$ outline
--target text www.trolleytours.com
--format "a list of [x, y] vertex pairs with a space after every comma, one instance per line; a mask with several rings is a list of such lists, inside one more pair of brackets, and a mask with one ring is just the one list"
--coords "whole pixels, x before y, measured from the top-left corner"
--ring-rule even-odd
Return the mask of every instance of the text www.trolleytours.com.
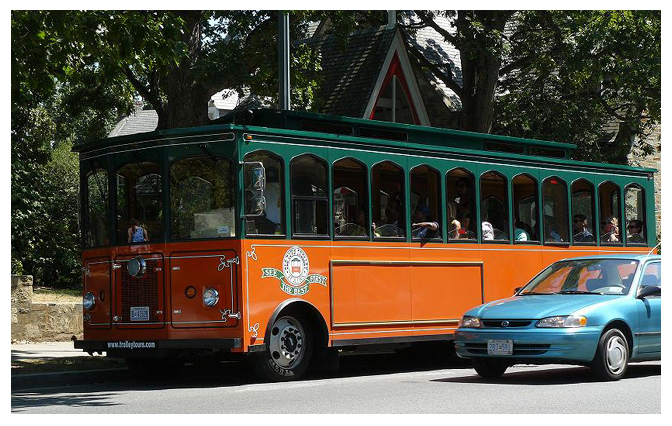
[[107, 342], [107, 348], [110, 349], [150, 349], [155, 348], [155, 342], [147, 342], [125, 341], [119, 341], [117, 342]]

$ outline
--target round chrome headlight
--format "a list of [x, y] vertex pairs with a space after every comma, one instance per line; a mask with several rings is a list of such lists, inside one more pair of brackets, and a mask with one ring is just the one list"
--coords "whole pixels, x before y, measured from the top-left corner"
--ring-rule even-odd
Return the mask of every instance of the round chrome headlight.
[[140, 278], [145, 273], [146, 269], [146, 263], [144, 259], [140, 256], [132, 259], [128, 262], [127, 266], [127, 270], [129, 274], [133, 277]]
[[203, 301], [205, 305], [210, 307], [214, 306], [218, 303], [219, 299], [219, 294], [217, 290], [213, 288], [208, 288], [204, 291], [203, 296]]
[[94, 307], [95, 303], [95, 297], [91, 292], [87, 292], [83, 297], [83, 307], [88, 310], [90, 310]]

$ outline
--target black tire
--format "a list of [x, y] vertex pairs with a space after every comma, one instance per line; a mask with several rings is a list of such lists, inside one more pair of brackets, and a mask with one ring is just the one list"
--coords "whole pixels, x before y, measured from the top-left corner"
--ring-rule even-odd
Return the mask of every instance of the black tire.
[[595, 356], [590, 366], [593, 373], [599, 378], [603, 380], [613, 381], [621, 379], [626, 374], [630, 353], [630, 349], [628, 345], [627, 340], [623, 333], [618, 328], [612, 328], [605, 331], [600, 338]]
[[134, 377], [145, 380], [167, 380], [175, 377], [185, 364], [185, 359], [176, 357], [160, 358], [155, 358], [150, 357], [146, 358], [125, 358], [126, 364]]
[[311, 362], [314, 344], [313, 334], [307, 323], [302, 317], [289, 313], [278, 317], [270, 329], [269, 338], [264, 351], [257, 354], [250, 354], [250, 364], [256, 376], [263, 380], [275, 382], [297, 380], [305, 374]]
[[508, 364], [498, 360], [488, 359], [473, 359], [472, 362], [473, 366], [477, 373], [479, 375], [484, 378], [494, 379], [495, 378], [500, 378], [504, 374], [508, 367]]

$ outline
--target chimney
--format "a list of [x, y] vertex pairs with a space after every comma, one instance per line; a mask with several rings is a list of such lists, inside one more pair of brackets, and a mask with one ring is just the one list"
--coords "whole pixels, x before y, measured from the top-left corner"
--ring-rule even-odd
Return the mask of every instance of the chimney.
[[386, 29], [394, 29], [396, 25], [396, 11], [392, 10], [388, 10], [387, 13], [387, 24], [385, 28]]

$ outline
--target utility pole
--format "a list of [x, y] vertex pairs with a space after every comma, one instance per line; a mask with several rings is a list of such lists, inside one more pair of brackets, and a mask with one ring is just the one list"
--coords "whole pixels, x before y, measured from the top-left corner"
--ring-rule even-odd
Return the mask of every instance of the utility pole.
[[289, 13], [280, 11], [278, 13], [279, 26], [278, 41], [279, 73], [279, 105], [281, 110], [290, 110], [290, 67], [289, 56], [290, 52], [289, 19]]

